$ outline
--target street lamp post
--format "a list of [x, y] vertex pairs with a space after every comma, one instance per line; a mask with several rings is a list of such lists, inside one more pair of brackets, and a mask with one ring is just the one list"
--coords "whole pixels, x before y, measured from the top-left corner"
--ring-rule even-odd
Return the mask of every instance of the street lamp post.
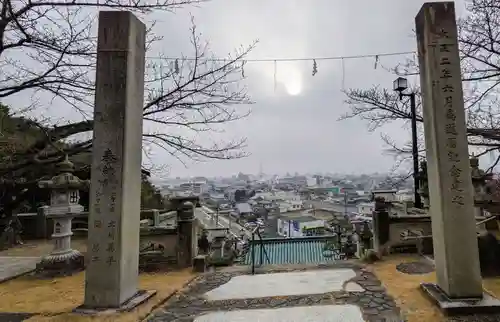
[[415, 92], [408, 93], [410, 94], [403, 93], [408, 87], [408, 82], [406, 78], [398, 77], [393, 84], [393, 89], [399, 93], [400, 101], [405, 97], [409, 97], [410, 101], [411, 115], [412, 143], [413, 170], [414, 186], [414, 203], [416, 208], [422, 208], [422, 205], [419, 193], [418, 194], [419, 187], [418, 172], [419, 174], [418, 149], [417, 133], [416, 116], [416, 107]]

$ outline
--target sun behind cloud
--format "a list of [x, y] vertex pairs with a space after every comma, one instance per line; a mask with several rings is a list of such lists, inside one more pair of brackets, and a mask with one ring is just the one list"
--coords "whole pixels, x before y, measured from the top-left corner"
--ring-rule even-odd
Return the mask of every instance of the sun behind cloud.
[[302, 93], [303, 87], [303, 82], [302, 75], [298, 68], [291, 63], [284, 63], [278, 65], [277, 74], [277, 81], [282, 84], [283, 84], [288, 95], [292, 96], [296, 96]]

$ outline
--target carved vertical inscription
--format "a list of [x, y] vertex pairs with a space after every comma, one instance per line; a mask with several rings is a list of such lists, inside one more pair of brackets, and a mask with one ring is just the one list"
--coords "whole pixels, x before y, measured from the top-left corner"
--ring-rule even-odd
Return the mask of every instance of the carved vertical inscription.
[[451, 65], [452, 53], [456, 52], [457, 48], [457, 42], [449, 34], [446, 30], [441, 29], [433, 34], [434, 40], [432, 46], [434, 47], [439, 63], [439, 79], [434, 85], [439, 87], [442, 95], [442, 102], [439, 102], [439, 108], [444, 108], [445, 118], [444, 130], [446, 135], [446, 152], [449, 163], [449, 167], [447, 173], [451, 179], [451, 184], [450, 189], [452, 193], [451, 197], [451, 201], [455, 206], [460, 207], [464, 206], [464, 181], [468, 179], [464, 177], [464, 172], [460, 165], [460, 159], [458, 151], [457, 140], [458, 133], [457, 130], [456, 102], [454, 102], [454, 93], [456, 89], [453, 85], [452, 80], [458, 75], [454, 75]]
[[115, 240], [117, 225], [116, 220], [108, 219], [105, 218], [111, 218], [115, 215], [117, 190], [119, 182], [117, 177], [116, 168], [118, 160], [110, 148], [107, 148], [102, 155], [98, 169], [102, 177], [98, 180], [99, 185], [95, 192], [94, 214], [93, 227], [101, 232], [101, 235], [107, 236], [106, 247], [100, 245], [99, 241], [95, 241], [91, 246], [91, 262], [99, 262], [104, 259], [109, 266], [116, 262], [115, 253]]

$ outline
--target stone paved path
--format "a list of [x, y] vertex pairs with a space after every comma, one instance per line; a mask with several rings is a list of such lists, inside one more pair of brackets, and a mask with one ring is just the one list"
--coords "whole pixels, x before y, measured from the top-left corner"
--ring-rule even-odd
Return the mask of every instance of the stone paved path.
[[315, 267], [301, 268], [280, 268], [268, 269], [253, 276], [244, 271], [224, 271], [205, 274], [196, 279], [184, 293], [178, 295], [167, 302], [163, 308], [154, 312], [146, 321], [177, 322], [248, 322], [252, 321], [267, 322], [359, 322], [364, 320], [372, 322], [400, 322], [399, 310], [391, 297], [387, 295], [377, 278], [371, 273], [352, 263], [343, 262]]
[[36, 268], [36, 264], [40, 261], [40, 257], [13, 257], [10, 256], [6, 257], [0, 257], [0, 283], [2, 282], [33, 271]]

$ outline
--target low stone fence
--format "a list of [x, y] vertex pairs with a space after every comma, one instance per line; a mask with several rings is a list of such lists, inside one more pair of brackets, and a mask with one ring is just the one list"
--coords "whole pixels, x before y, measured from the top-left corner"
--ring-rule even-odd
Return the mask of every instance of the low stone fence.
[[[375, 211], [373, 214], [373, 248], [379, 256], [399, 252], [415, 252], [426, 255], [433, 255], [432, 227], [430, 215], [415, 214], [411, 215], [390, 215], [394, 212], [389, 213], [389, 211]], [[491, 220], [499, 217], [495, 214], [494, 218], [489, 219], [482, 216], [475, 216], [478, 232], [498, 231], [497, 220]]]
[[382, 211], [373, 213], [373, 247], [379, 256], [385, 255], [398, 252], [417, 252], [423, 254], [433, 254], [432, 240], [431, 235], [432, 235], [431, 218], [427, 215], [421, 215], [399, 216], [396, 217], [390, 216], [388, 212]]
[[[45, 206], [38, 208], [37, 213], [24, 213], [16, 214], [23, 228], [21, 236], [24, 240], [41, 239], [50, 239], [53, 232], [53, 221], [48, 215], [49, 207]], [[176, 211], [152, 209], [145, 209], [140, 212], [141, 223], [141, 227], [160, 226], [174, 227], [176, 224]], [[75, 235], [85, 235], [88, 227], [88, 212], [82, 212], [75, 217], [72, 221], [72, 229]]]
[[[175, 198], [173, 208], [177, 210], [160, 211], [155, 209], [142, 210], [140, 214], [141, 218], [140, 222], [139, 257], [139, 270], [161, 270], [172, 265], [179, 267], [189, 267], [193, 265], [193, 261], [198, 254], [198, 236], [203, 228], [200, 222], [195, 216], [195, 206], [200, 204], [192, 197], [187, 198]], [[24, 232], [23, 239], [39, 238], [51, 238], [54, 223], [48, 214], [48, 207], [41, 207], [37, 213], [28, 213], [18, 214], [17, 217], [23, 226]], [[86, 236], [88, 232], [88, 213], [82, 213], [73, 218], [72, 229], [76, 236]]]

